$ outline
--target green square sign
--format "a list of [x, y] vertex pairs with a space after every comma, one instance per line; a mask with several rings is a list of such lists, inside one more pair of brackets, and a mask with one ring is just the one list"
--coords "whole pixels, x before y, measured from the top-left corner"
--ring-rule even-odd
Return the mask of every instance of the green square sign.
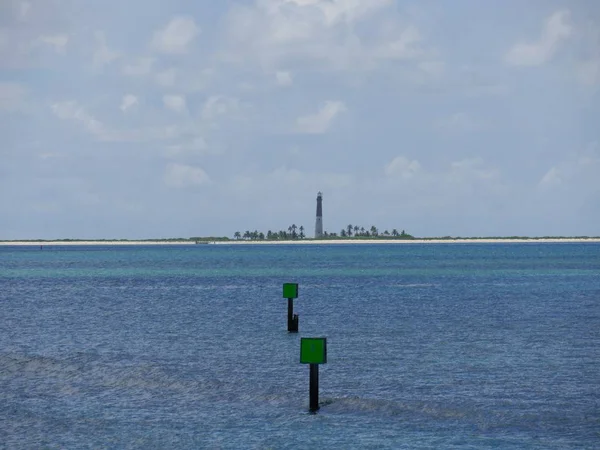
[[294, 298], [298, 298], [298, 284], [296, 283], [284, 283], [283, 286], [283, 298], [294, 299]]
[[323, 364], [327, 363], [327, 352], [326, 337], [320, 337], [318, 338], [301, 338], [300, 364]]

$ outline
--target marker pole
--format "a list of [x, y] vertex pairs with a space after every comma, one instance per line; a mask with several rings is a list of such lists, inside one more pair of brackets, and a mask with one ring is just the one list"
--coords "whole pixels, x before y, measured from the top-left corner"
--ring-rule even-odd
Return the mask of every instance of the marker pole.
[[298, 332], [298, 315], [294, 314], [293, 313], [293, 300], [292, 298], [288, 298], [288, 332]]
[[309, 405], [310, 412], [316, 412], [319, 408], [319, 364], [310, 364], [310, 385], [309, 389], [310, 403], [310, 407]]
[[292, 332], [293, 326], [293, 300], [292, 298], [288, 298], [288, 332]]

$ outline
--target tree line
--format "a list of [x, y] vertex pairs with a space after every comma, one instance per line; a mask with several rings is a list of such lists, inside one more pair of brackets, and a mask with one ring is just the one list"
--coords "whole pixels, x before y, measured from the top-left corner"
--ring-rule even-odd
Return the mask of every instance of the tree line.
[[[386, 229], [382, 232], [374, 225], [367, 229], [361, 226], [349, 224], [338, 233], [324, 231], [323, 235], [323, 239], [349, 238], [386, 238], [413, 239], [413, 236], [407, 233], [403, 229], [400, 233], [395, 227], [391, 232]], [[294, 223], [285, 230], [273, 231], [269, 230], [266, 234], [257, 230], [253, 231], [247, 230], [244, 232], [236, 231], [234, 234], [234, 240], [294, 240], [306, 238], [305, 229], [302, 225], [298, 227]]]
[[237, 230], [234, 234], [234, 239], [239, 240], [241, 239], [246, 240], [288, 240], [305, 239], [304, 227], [301, 225], [299, 227], [292, 223], [287, 230], [282, 230], [276, 231], [268, 230], [266, 234], [257, 230], [253, 231], [247, 230], [243, 233]]

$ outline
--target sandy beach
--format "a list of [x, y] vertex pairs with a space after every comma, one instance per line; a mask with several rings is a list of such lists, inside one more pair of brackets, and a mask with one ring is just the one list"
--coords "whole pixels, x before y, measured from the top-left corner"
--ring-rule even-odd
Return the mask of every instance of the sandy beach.
[[[235, 241], [211, 241], [200, 245], [320, 245], [359, 244], [452, 244], [461, 243], [465, 244], [490, 243], [600, 243], [600, 238], [541, 238], [519, 239], [483, 239], [420, 239], [408, 240], [386, 239], [349, 239], [327, 240], [310, 240], [312, 239], [281, 241], [248, 241], [243, 240]], [[167, 241], [0, 241], [0, 246], [107, 246], [158, 245], [182, 246], [197, 245], [192, 241], [183, 241], [179, 242]]]

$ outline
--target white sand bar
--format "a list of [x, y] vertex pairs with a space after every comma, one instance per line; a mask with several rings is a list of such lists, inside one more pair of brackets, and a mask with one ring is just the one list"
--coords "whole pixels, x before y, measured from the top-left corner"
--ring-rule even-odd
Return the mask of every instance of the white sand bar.
[[[222, 245], [318, 245], [353, 244], [425, 244], [432, 243], [441, 244], [464, 243], [468, 244], [487, 243], [600, 243], [600, 238], [541, 238], [519, 239], [415, 239], [411, 240], [389, 239], [351, 239], [317, 240], [310, 239], [282, 241], [261, 241], [241, 240], [200, 242], [201, 244]], [[145, 245], [195, 245], [195, 241], [0, 241], [0, 246], [95, 246], [99, 245], [110, 246]]]

